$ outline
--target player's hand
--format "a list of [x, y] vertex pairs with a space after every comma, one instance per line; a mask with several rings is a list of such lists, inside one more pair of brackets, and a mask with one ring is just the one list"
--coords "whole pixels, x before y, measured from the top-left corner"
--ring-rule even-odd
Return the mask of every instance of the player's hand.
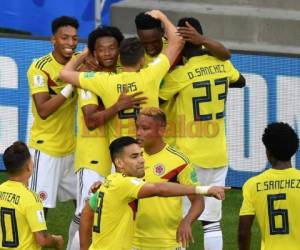
[[225, 198], [225, 191], [231, 189], [231, 187], [217, 186], [213, 186], [209, 188], [208, 192], [208, 196], [212, 196], [219, 200], [224, 200]]
[[80, 71], [101, 71], [101, 68], [97, 60], [89, 53], [85, 59], [82, 66], [80, 67]]
[[153, 10], [146, 12], [146, 14], [151, 16], [156, 19], [160, 19], [159, 20], [164, 16], [166, 16], [159, 10]]
[[61, 250], [63, 247], [64, 241], [63, 236], [59, 235], [52, 235], [52, 236], [54, 239], [56, 243], [55, 245], [55, 249], [57, 250]]
[[143, 96], [140, 96], [144, 93], [140, 91], [133, 94], [129, 95], [124, 92], [121, 93], [119, 97], [117, 102], [117, 106], [119, 111], [126, 109], [133, 108], [139, 108], [139, 105], [144, 104], [146, 103], [147, 97]]
[[189, 222], [184, 218], [183, 218], [180, 223], [177, 229], [176, 236], [176, 238], [177, 242], [181, 242], [183, 248], [187, 248], [191, 242], [194, 243], [194, 239], [193, 239], [191, 223]]
[[97, 181], [93, 183], [89, 190], [89, 195], [91, 193], [95, 193], [99, 188], [102, 184], [102, 182], [101, 181]]
[[198, 32], [195, 28], [186, 21], [186, 23], [185, 21], [186, 27], [177, 27], [177, 32], [182, 36], [185, 41], [192, 43], [196, 45], [202, 45], [204, 42], [205, 37]]

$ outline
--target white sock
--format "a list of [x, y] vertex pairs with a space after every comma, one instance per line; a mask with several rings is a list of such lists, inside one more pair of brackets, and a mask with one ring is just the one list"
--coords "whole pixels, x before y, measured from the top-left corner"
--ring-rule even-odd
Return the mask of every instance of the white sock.
[[222, 250], [223, 248], [223, 240], [222, 233], [221, 229], [220, 222], [213, 222], [203, 226], [204, 236], [204, 249], [207, 250]]
[[[68, 242], [66, 250], [75, 250], [75, 244], [73, 247], [73, 240], [75, 236], [76, 232], [78, 232], [78, 237], [79, 235], [79, 229], [80, 217], [74, 215], [73, 219], [70, 224], [69, 229], [69, 233]], [[80, 243], [78, 239], [78, 249], [80, 249]]]

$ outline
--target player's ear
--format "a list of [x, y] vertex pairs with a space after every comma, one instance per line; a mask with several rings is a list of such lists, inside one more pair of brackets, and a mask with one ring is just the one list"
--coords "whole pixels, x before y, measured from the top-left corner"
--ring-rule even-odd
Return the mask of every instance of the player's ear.
[[159, 136], [163, 137], [165, 135], [166, 127], [167, 126], [160, 126], [158, 131], [159, 135]]
[[93, 57], [96, 58], [97, 58], [96, 55], [96, 49], [94, 49], [94, 51], [92, 53]]
[[145, 64], [145, 58], [143, 55], [140, 59], [139, 64], [140, 64], [140, 68], [144, 68], [143, 67]]
[[118, 168], [120, 170], [124, 168], [123, 165], [123, 161], [118, 157], [116, 157], [114, 161], [114, 164], [117, 170]]
[[31, 158], [26, 162], [26, 166], [25, 167], [27, 172], [30, 173], [31, 176], [33, 169], [33, 162]]
[[51, 38], [51, 42], [54, 46], [56, 42], [55, 39], [54, 34]]

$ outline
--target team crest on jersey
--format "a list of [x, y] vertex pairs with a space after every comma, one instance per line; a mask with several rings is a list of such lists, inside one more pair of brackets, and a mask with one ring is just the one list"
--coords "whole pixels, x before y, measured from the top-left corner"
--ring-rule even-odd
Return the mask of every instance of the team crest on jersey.
[[45, 191], [41, 191], [40, 193], [39, 191], [39, 198], [42, 200], [40, 201], [45, 201], [46, 200], [48, 195], [47, 194]]
[[153, 170], [155, 175], [161, 176], [162, 175], [165, 173], [165, 168], [163, 164], [158, 164], [154, 166]]

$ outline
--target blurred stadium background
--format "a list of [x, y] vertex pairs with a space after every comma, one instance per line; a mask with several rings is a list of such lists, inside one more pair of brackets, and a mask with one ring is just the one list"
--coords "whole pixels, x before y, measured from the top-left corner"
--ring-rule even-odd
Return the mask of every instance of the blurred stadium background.
[[[260, 138], [266, 124], [275, 121], [286, 121], [299, 132], [300, 124], [300, 35], [299, 31], [300, 9], [300, 0], [180, 0], [176, 1], [164, 0], [89, 0], [83, 1], [69, 0], [65, 1], [53, 0], [2, 0], [0, 11], [0, 167], [3, 171], [2, 154], [5, 148], [16, 140], [27, 141], [28, 133], [32, 119], [30, 112], [31, 107], [27, 84], [26, 72], [33, 59], [41, 56], [47, 53], [52, 49], [49, 41], [51, 21], [56, 17], [62, 15], [68, 15], [75, 16], [80, 22], [79, 34], [82, 41], [78, 49], [82, 49], [88, 34], [94, 27], [101, 24], [118, 26], [127, 35], [135, 35], [134, 17], [137, 13], [151, 9], [160, 9], [168, 14], [175, 24], [179, 18], [185, 16], [192, 16], [198, 18], [203, 26], [204, 34], [220, 41], [227, 47], [232, 50], [232, 62], [246, 77], [248, 86], [243, 89], [234, 89], [229, 92], [226, 109], [227, 115], [227, 134], [230, 162], [227, 184], [234, 187], [241, 187], [248, 178], [259, 173], [268, 167], [263, 146]], [[240, 191], [229, 191], [231, 205], [226, 205], [225, 209], [232, 210], [230, 206], [238, 211], [240, 196]], [[300, 168], [300, 152], [292, 159], [295, 167]], [[226, 249], [236, 249], [236, 240], [231, 246], [227, 245]], [[233, 232], [235, 239], [236, 223], [232, 232], [228, 230], [229, 236]]]

